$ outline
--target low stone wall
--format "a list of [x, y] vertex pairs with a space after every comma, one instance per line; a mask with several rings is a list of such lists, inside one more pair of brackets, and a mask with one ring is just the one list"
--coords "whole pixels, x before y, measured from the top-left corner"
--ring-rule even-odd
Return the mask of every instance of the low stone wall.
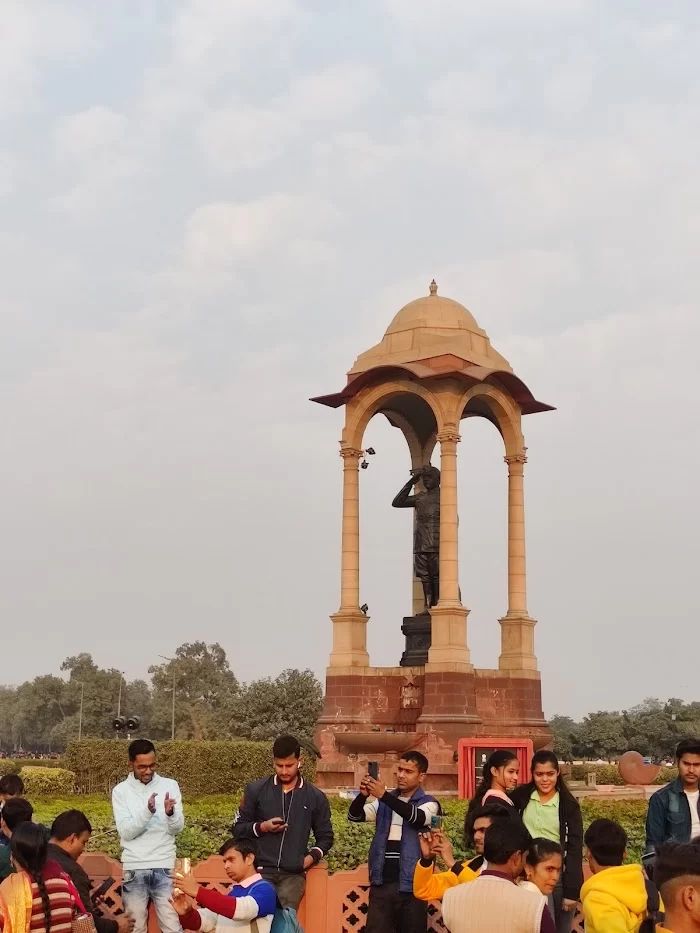
[[[305, 933], [364, 933], [367, 910], [369, 884], [366, 864], [352, 871], [329, 874], [323, 864], [308, 871], [306, 894], [300, 909], [299, 919]], [[101, 903], [104, 913], [116, 916], [123, 912], [121, 897], [121, 864], [101, 853], [86, 853], [80, 860], [96, 888], [108, 877], [115, 878], [114, 883]], [[203, 886], [226, 893], [232, 884], [225, 872], [220, 856], [213, 856], [193, 866], [193, 874]], [[433, 933], [447, 933], [442, 921], [439, 902], [429, 905], [428, 932]], [[154, 912], [150, 911], [148, 933], [160, 933]], [[583, 933], [583, 917], [577, 913], [571, 933]]]

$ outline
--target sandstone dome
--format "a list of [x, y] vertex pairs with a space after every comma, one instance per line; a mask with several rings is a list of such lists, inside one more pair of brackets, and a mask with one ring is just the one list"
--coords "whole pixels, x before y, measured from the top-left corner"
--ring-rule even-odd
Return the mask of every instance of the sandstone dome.
[[438, 295], [438, 288], [434, 280], [430, 286], [428, 295], [412, 301], [399, 310], [390, 323], [381, 342], [359, 356], [350, 371], [350, 375], [361, 373], [378, 366], [388, 366], [421, 361], [443, 356], [452, 356], [474, 365], [513, 372], [506, 359], [494, 350], [485, 331], [479, 327], [474, 317], [468, 309], [453, 299]]

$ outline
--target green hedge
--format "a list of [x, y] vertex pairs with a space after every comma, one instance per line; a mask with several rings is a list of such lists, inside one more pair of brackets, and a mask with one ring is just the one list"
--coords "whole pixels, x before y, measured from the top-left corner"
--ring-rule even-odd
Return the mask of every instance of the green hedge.
[[59, 796], [73, 793], [75, 782], [75, 773], [64, 768], [38, 767], [23, 767], [20, 772], [20, 776], [24, 783], [25, 795], [30, 798], [37, 797]]
[[[216, 852], [224, 839], [228, 837], [233, 817], [238, 806], [238, 798], [218, 796], [196, 800], [185, 798], [185, 829], [177, 838], [178, 856], [201, 860]], [[374, 827], [349, 823], [347, 819], [348, 802], [337, 798], [330, 800], [332, 818], [336, 839], [328, 860], [330, 871], [351, 870], [366, 861]], [[632, 861], [639, 861], [644, 841], [644, 824], [647, 805], [645, 801], [605, 801], [583, 800], [582, 810], [586, 827], [593, 819], [604, 817], [616, 820], [624, 826], [630, 839], [629, 856]], [[89, 796], [79, 801], [78, 805], [87, 815], [93, 827], [93, 835], [90, 845], [91, 849], [105, 852], [115, 858], [119, 858], [119, 842], [115, 831], [111, 808], [108, 800], [103, 797]], [[458, 859], [468, 854], [463, 846], [463, 826], [467, 803], [451, 799], [443, 802], [445, 828], [453, 842]], [[35, 819], [49, 826], [59, 813], [76, 805], [75, 798], [35, 801]]]
[[[240, 792], [247, 783], [271, 773], [271, 744], [266, 742], [234, 741], [177, 741], [157, 743], [158, 772], [177, 780], [184, 796], [203, 796]], [[81, 794], [106, 793], [128, 773], [127, 741], [122, 740], [88, 740], [69, 744], [65, 758], [66, 766], [75, 773], [76, 791]], [[305, 758], [303, 770], [311, 781], [315, 775], [315, 762]]]
[[36, 767], [56, 769], [57, 768], [65, 768], [65, 762], [61, 759], [24, 759], [4, 758], [0, 760], [0, 777], [11, 773], [18, 774], [22, 769]]
[[[595, 772], [597, 784], [624, 786], [617, 764], [603, 765], [590, 763], [592, 764], [573, 765], [571, 771], [571, 779], [578, 781], [583, 781], [588, 773]], [[677, 768], [662, 767], [659, 776], [653, 783], [658, 785], [667, 784], [678, 776]]]

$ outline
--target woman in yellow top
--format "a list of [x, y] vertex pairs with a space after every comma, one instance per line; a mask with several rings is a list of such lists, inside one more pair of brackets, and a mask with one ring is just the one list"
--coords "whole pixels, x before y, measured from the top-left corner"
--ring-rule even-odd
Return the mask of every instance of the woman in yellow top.
[[[486, 864], [483, 857], [485, 832], [495, 820], [512, 818], [509, 812], [500, 804], [491, 804], [474, 811], [471, 839], [467, 839], [467, 845], [472, 844], [477, 855], [471, 860], [459, 861], [455, 859], [451, 843], [444, 833], [426, 833], [419, 836], [422, 856], [417, 865], [414, 873], [413, 892], [415, 897], [423, 901], [440, 900], [446, 890], [458, 884], [469, 882], [478, 877]], [[439, 855], [449, 870], [442, 872], [434, 872], [435, 855]]]

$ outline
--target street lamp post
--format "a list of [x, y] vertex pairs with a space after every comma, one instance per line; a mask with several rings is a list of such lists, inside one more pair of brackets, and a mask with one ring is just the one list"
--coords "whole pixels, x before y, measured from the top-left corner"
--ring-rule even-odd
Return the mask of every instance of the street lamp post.
[[118, 704], [117, 717], [121, 716], [121, 708], [122, 688], [123, 682], [124, 672], [119, 672], [119, 683]]
[[[171, 728], [171, 740], [174, 741], [175, 737], [175, 707], [176, 685], [176, 673], [175, 668], [173, 665], [172, 701]], [[174, 665], [177, 660], [166, 656], [158, 655], [158, 656]]]
[[82, 735], [83, 712], [84, 702], [84, 682], [80, 682], [81, 690], [80, 708], [79, 717], [79, 730], [78, 741], [81, 741]]

